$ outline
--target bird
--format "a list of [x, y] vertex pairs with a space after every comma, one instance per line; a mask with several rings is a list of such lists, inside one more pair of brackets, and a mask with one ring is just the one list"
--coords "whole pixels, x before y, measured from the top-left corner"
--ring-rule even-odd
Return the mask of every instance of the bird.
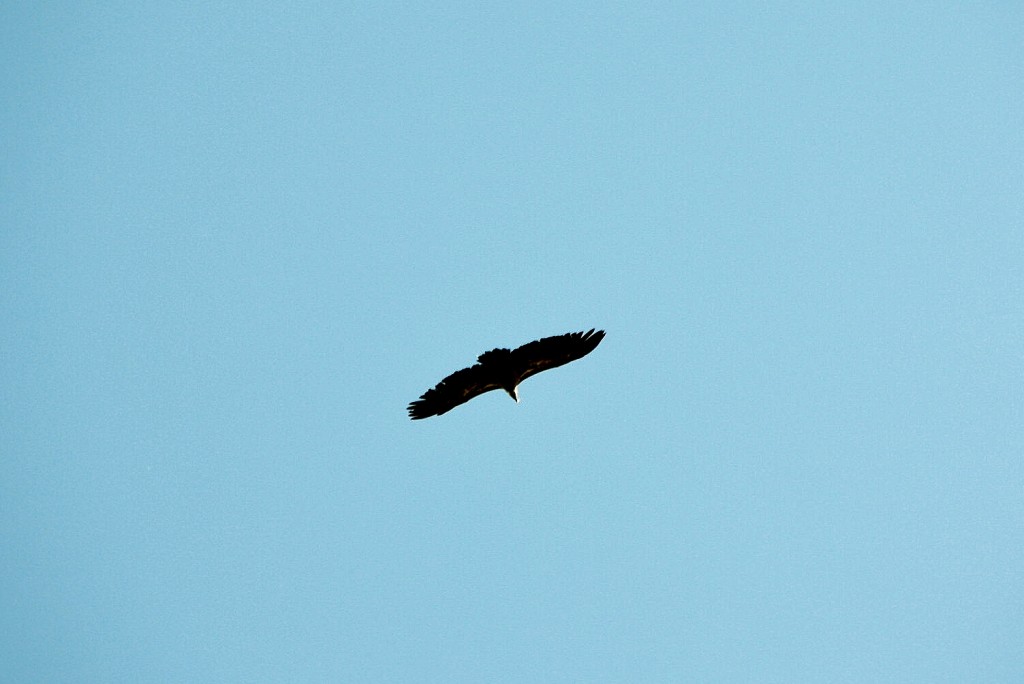
[[441, 415], [479, 395], [495, 389], [502, 389], [518, 403], [517, 387], [525, 379], [543, 371], [560, 366], [583, 357], [595, 349], [605, 336], [605, 331], [592, 329], [586, 332], [576, 332], [539, 339], [512, 350], [505, 348], [496, 348], [479, 355], [477, 363], [471, 367], [462, 369], [451, 374], [408, 406], [409, 418], [416, 420]]

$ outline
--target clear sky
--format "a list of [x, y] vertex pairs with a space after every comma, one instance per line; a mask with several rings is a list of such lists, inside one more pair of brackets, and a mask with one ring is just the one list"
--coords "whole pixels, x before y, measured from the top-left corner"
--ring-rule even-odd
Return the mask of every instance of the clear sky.
[[[0, 682], [1024, 682], [1024, 8], [1018, 3], [661, 3], [6, 2], [0, 15]], [[595, 327], [608, 333], [594, 354], [520, 386], [521, 404], [493, 392], [438, 418], [409, 422], [406, 404], [487, 349]]]

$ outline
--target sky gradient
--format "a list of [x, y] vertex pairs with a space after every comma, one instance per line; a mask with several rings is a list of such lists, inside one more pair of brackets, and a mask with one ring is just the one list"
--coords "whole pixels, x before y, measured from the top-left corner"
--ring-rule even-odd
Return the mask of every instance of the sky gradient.
[[[8, 3], [0, 12], [0, 622], [0, 682], [164, 682], [1007, 682], [1024, 680], [1024, 14], [1017, 3], [779, 3], [517, 3], [499, 8], [467, 3], [165, 3]], [[522, 384], [519, 405], [497, 391], [428, 421], [408, 421], [405, 405], [485, 350], [592, 327], [608, 331], [595, 353]]]

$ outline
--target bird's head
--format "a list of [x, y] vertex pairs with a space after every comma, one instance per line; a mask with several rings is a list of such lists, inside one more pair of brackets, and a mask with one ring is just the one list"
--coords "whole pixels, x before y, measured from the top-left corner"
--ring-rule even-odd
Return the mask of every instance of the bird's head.
[[517, 386], [513, 386], [510, 388], [506, 387], [505, 390], [513, 400], [517, 403], [519, 402], [517, 391]]

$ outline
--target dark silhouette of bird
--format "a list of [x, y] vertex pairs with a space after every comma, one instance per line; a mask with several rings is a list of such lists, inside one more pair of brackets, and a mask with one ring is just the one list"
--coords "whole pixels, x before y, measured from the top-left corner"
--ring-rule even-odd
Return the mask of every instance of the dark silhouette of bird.
[[540, 372], [557, 367], [581, 358], [594, 350], [605, 336], [604, 331], [591, 329], [587, 332], [578, 332], [544, 338], [529, 343], [512, 350], [505, 348], [497, 348], [479, 355], [477, 364], [451, 374], [408, 406], [409, 417], [415, 420], [443, 414], [455, 407], [483, 393], [497, 389], [504, 389], [514, 401], [518, 402], [517, 387], [525, 379]]

